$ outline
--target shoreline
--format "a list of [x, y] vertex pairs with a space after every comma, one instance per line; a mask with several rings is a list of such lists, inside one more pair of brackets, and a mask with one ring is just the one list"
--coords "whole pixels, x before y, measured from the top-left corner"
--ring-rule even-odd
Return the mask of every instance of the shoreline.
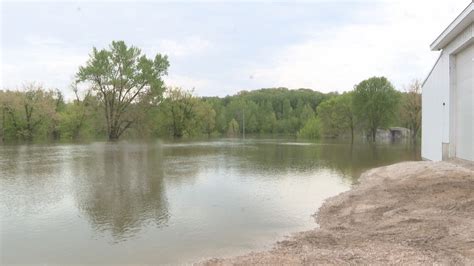
[[319, 226], [311, 230], [296, 233], [287, 239], [276, 243], [272, 249], [266, 251], [252, 252], [245, 255], [227, 258], [215, 258], [199, 263], [207, 265], [290, 264], [421, 264], [474, 264], [474, 168], [471, 162], [423, 162], [405, 162], [372, 169], [362, 174], [357, 185], [347, 191], [326, 200], [315, 215]]

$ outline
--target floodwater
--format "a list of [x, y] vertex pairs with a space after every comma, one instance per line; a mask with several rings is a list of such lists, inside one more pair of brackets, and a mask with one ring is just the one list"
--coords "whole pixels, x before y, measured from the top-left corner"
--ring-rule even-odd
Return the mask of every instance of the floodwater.
[[273, 243], [297, 231], [308, 230], [317, 226], [312, 216], [325, 199], [349, 189], [363, 170], [406, 160], [419, 160], [419, 150], [404, 144], [388, 144], [373, 146], [365, 144], [310, 143], [279, 139], [257, 139], [253, 140], [219, 139], [219, 140], [187, 142], [156, 142], [136, 143], [132, 142], [77, 144], [31, 145], [0, 146], [0, 263], [180, 263], [193, 262], [212, 257], [230, 256], [271, 247]]

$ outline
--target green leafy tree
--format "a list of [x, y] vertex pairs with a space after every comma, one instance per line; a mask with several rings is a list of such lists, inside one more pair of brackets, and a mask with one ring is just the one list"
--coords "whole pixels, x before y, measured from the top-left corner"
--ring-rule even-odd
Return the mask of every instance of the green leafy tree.
[[[116, 140], [137, 120], [137, 114], [145, 112], [148, 107], [157, 104], [161, 99], [164, 88], [162, 77], [167, 74], [169, 63], [167, 57], [158, 53], [153, 59], [149, 59], [141, 53], [139, 48], [132, 46], [128, 47], [123, 41], [113, 41], [108, 49], [98, 50], [94, 47], [88, 61], [85, 66], [79, 68], [77, 75], [77, 82], [87, 82], [91, 87], [92, 92], [96, 94], [102, 102], [105, 112], [107, 131], [109, 140]], [[138, 107], [142, 108], [131, 108], [132, 105]], [[134, 112], [130, 110], [135, 109]]]
[[51, 137], [55, 127], [55, 122], [58, 118], [56, 110], [58, 99], [56, 98], [57, 94], [51, 90], [45, 90], [34, 84], [29, 84], [25, 86], [24, 91], [0, 91], [0, 100], [2, 111], [2, 133], [4, 139], [17, 139], [30, 141], [35, 139]]
[[301, 111], [300, 118], [303, 125], [310, 119], [314, 117], [315, 116], [315, 112], [314, 111], [310, 106], [309, 104], [305, 104]]
[[352, 93], [345, 93], [341, 95], [335, 96], [324, 102], [319, 105], [317, 110], [321, 123], [322, 131], [324, 135], [332, 137], [337, 137], [350, 131], [351, 138], [351, 142], [353, 142], [354, 136], [355, 124], [355, 120], [353, 112]]
[[284, 99], [282, 108], [283, 116], [284, 119], [289, 119], [291, 117], [293, 109], [292, 108], [291, 103], [290, 105], [290, 101], [287, 97], [286, 99]]
[[353, 92], [347, 92], [337, 97], [336, 102], [336, 108], [335, 112], [338, 113], [337, 118], [341, 123], [341, 128], [343, 132], [349, 131], [351, 136], [351, 144], [354, 141], [355, 125], [356, 124], [353, 105]]
[[277, 119], [271, 103], [269, 101], [265, 101], [260, 108], [260, 112], [258, 112], [257, 119], [257, 120], [259, 127], [259, 132], [262, 133], [273, 133], [275, 128]]
[[328, 100], [323, 102], [318, 106], [317, 110], [318, 116], [321, 122], [322, 126], [322, 133], [326, 136], [332, 137], [336, 137], [340, 134], [341, 128], [340, 130], [340, 125], [336, 118], [336, 96]]
[[353, 101], [355, 114], [364, 127], [370, 134], [371, 140], [375, 142], [377, 129], [379, 128], [388, 126], [395, 116], [400, 97], [398, 92], [394, 88], [392, 84], [384, 77], [373, 77], [359, 83], [354, 90]]
[[185, 134], [192, 135], [196, 131], [196, 115], [197, 117], [196, 107], [199, 101], [193, 95], [193, 91], [184, 90], [178, 87], [173, 88], [168, 88], [165, 94], [165, 99], [162, 105], [162, 112], [163, 116], [161, 116], [163, 125], [174, 138], [182, 138]]
[[235, 137], [239, 135], [240, 134], [240, 130], [238, 122], [234, 119], [233, 119], [229, 122], [227, 130], [227, 136], [231, 137]]
[[224, 102], [221, 98], [217, 97], [203, 97], [202, 100], [207, 103], [211, 105], [213, 109], [216, 113], [215, 124], [215, 130], [218, 132], [225, 132], [225, 131], [227, 127], [227, 122], [226, 118]]
[[297, 133], [298, 138], [311, 139], [319, 139], [321, 135], [320, 133], [321, 129], [321, 127], [320, 122], [318, 118], [312, 117], [314, 118], [309, 119], [301, 130]]
[[200, 102], [197, 107], [197, 113], [198, 119], [200, 122], [203, 131], [209, 138], [213, 132], [214, 132], [216, 123], [216, 113], [214, 109], [213, 110], [212, 105], [206, 102]]
[[414, 80], [409, 86], [405, 94], [403, 94], [401, 108], [401, 117], [403, 125], [410, 129], [412, 136], [411, 136], [414, 141], [416, 141], [419, 132], [421, 128], [421, 108], [422, 110], [421, 101], [421, 84], [418, 80]]
[[89, 92], [83, 97], [79, 96], [77, 88], [73, 85], [73, 90], [75, 94], [75, 99], [71, 102], [67, 103], [59, 114], [60, 117], [59, 128], [60, 135], [62, 139], [78, 139], [98, 136], [98, 134], [103, 133], [105, 128], [103, 125], [104, 121], [102, 110], [99, 100]]

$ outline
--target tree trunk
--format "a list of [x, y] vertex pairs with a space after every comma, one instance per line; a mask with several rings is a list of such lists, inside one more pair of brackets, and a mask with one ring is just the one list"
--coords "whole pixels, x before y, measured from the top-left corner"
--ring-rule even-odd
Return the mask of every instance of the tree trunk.
[[354, 140], [354, 130], [352, 126], [351, 128], [351, 144], [353, 144]]
[[109, 141], [117, 141], [119, 138], [119, 128], [115, 127], [117, 126], [112, 125], [111, 129], [110, 127], [109, 136]]
[[414, 129], [412, 131], [412, 143], [415, 144], [417, 143], [417, 135], [418, 131]]
[[119, 138], [118, 134], [117, 134], [113, 131], [112, 130], [109, 134], [109, 141], [117, 141]]

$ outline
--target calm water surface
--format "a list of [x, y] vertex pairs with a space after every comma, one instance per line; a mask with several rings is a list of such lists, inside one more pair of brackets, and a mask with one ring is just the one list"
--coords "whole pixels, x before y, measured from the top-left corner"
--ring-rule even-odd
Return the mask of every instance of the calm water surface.
[[238, 140], [224, 139], [211, 141], [170, 143], [159, 142], [135, 143], [128, 142], [57, 145], [32, 145], [0, 146], [0, 254], [2, 263], [176, 263], [191, 262], [209, 257], [235, 255], [258, 249], [269, 248], [273, 243], [296, 231], [317, 227], [312, 216], [325, 199], [350, 188], [362, 171], [377, 166], [408, 160], [419, 160], [419, 152], [404, 144], [380, 145], [376, 146], [295, 142], [291, 140]]

